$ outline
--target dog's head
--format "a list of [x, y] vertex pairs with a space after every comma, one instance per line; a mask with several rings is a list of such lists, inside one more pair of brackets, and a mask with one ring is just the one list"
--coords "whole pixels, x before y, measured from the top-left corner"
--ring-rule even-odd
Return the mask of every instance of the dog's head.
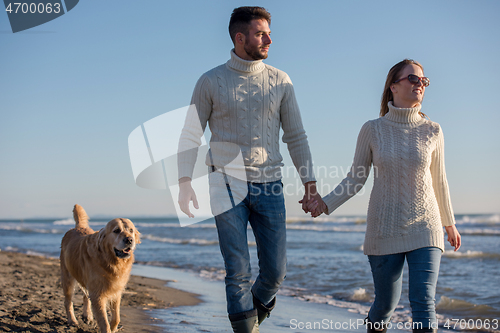
[[102, 229], [99, 233], [99, 245], [107, 251], [113, 252], [115, 256], [120, 259], [125, 259], [131, 256], [137, 244], [140, 244], [140, 234], [133, 224], [129, 219], [121, 218], [117, 218], [108, 222], [105, 228]]

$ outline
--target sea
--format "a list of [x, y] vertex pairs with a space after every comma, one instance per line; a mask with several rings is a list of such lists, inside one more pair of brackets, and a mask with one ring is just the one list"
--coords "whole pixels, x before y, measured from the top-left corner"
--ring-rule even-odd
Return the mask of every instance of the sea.
[[[365, 316], [374, 298], [372, 278], [367, 257], [363, 253], [363, 243], [366, 226], [366, 216], [327, 216], [316, 218], [288, 218], [287, 223], [287, 277], [278, 294], [299, 304], [322, 304], [323, 308], [342, 309]], [[498, 278], [500, 274], [500, 214], [456, 214], [457, 227], [462, 236], [462, 247], [456, 253], [445, 240], [446, 249], [442, 257], [436, 297], [436, 307], [440, 326], [457, 331], [500, 331], [500, 287]], [[135, 254], [138, 266], [146, 267], [167, 268], [172, 272], [188, 273], [201, 281], [206, 281], [223, 287], [225, 272], [222, 257], [220, 253], [214, 219], [183, 227], [176, 218], [154, 218], [136, 217], [131, 219], [141, 234], [142, 243], [138, 245]], [[0, 220], [0, 251], [13, 251], [50, 257], [59, 257], [61, 240], [65, 232], [75, 226], [72, 218], [52, 219]], [[402, 297], [393, 317], [392, 322], [409, 322], [412, 315], [408, 298], [408, 272], [405, 266]], [[256, 245], [250, 227], [247, 232], [254, 278], [258, 272]], [[92, 218], [89, 225], [95, 230], [101, 229], [111, 219], [103, 218]], [[224, 304], [224, 295], [221, 291], [221, 304]]]

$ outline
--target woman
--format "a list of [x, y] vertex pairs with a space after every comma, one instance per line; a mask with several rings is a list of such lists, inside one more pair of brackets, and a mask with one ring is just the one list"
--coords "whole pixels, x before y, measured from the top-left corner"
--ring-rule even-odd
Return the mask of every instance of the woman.
[[444, 141], [440, 125], [427, 119], [421, 111], [421, 105], [429, 79], [423, 76], [423, 68], [418, 62], [406, 59], [392, 67], [388, 74], [382, 99], [380, 118], [364, 123], [358, 138], [353, 164], [349, 174], [332, 192], [323, 198], [324, 203], [310, 201], [307, 207], [314, 217], [324, 212], [329, 214], [358, 192], [367, 180], [372, 163], [374, 167], [374, 185], [370, 197], [364, 246], [364, 253], [368, 255], [374, 281], [375, 299], [367, 318], [368, 332], [386, 330], [384, 323], [388, 323], [401, 295], [403, 265], [406, 257], [409, 269], [409, 296], [413, 320], [413, 332], [436, 332], [435, 294], [441, 255], [444, 250], [443, 225], [448, 235], [448, 240], [457, 252], [461, 244], [461, 237], [456, 228], [449, 193], [444, 164]]

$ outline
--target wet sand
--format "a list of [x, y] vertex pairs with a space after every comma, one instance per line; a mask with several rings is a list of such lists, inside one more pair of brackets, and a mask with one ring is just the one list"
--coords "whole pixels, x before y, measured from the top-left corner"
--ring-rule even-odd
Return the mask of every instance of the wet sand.
[[[74, 298], [76, 318], [81, 322], [79, 328], [68, 326], [64, 306], [64, 298], [60, 284], [60, 275], [59, 260], [37, 256], [26, 255], [21, 253], [0, 251], [0, 332], [51, 332], [100, 333], [96, 327], [87, 325], [80, 320], [82, 313], [82, 293], [78, 288]], [[161, 320], [153, 317], [147, 310], [162, 309], [179, 306], [192, 306], [201, 302], [196, 294], [190, 293], [165, 286], [169, 281], [132, 275], [122, 297], [120, 332], [165, 332], [165, 328], [156, 326], [154, 324], [164, 324]]]

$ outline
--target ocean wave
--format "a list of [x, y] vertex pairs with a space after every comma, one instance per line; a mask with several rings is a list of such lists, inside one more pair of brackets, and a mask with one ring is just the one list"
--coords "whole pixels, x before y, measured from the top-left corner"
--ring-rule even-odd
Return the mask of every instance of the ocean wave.
[[327, 231], [334, 232], [365, 232], [365, 225], [339, 226], [324, 225], [310, 224], [302, 224], [304, 225], [290, 224], [292, 225], [287, 225], [287, 229], [292, 230], [318, 231], [321, 232]]
[[[142, 233], [141, 238], [159, 242], [166, 243], [174, 244], [189, 245], [204, 245], [202, 246], [211, 245], [215, 245], [219, 244], [218, 240], [211, 240], [191, 238], [189, 239], [182, 239], [163, 237], [147, 234], [143, 234]], [[256, 246], [256, 243], [254, 242], [249, 241], [248, 244], [250, 246]]]
[[475, 251], [469, 250], [462, 252], [458, 251], [456, 252], [452, 250], [446, 250], [443, 254], [443, 256], [450, 258], [481, 258], [496, 259], [500, 259], [500, 254], [496, 253], [490, 253], [479, 251]]
[[175, 228], [180, 227], [180, 224], [178, 223], [154, 223], [138, 222], [134, 222], [134, 225], [138, 228], [144, 227], [145, 228]]
[[486, 236], [500, 236], [500, 229], [492, 229], [472, 228], [460, 228], [459, 232], [463, 235]]
[[465, 318], [500, 318], [500, 310], [499, 310], [487, 305], [480, 305], [471, 303], [464, 300], [450, 298], [446, 296], [441, 296], [440, 301], [436, 305], [436, 310], [446, 313], [452, 313], [455, 315], [461, 316]]
[[316, 218], [308, 217], [287, 217], [286, 222], [289, 224], [309, 222], [314, 223], [335, 223], [342, 224], [340, 223], [353, 224], [351, 223], [358, 224], [362, 224], [366, 223], [366, 216], [331, 216], [323, 215]]
[[323, 295], [314, 294], [310, 295], [297, 295], [294, 297], [302, 301], [309, 302], [324, 304], [328, 304], [340, 308], [344, 308], [349, 310], [350, 312], [363, 314], [367, 314], [369, 310], [370, 306], [364, 305], [356, 302], [344, 301], [336, 299], [329, 295]]
[[15, 225], [0, 225], [0, 230], [14, 230], [21, 231], [26, 228], [23, 227], [25, 226]]
[[[173, 223], [169, 222], [165, 223], [161, 223], [139, 222], [134, 222], [134, 225], [138, 228], [144, 227], [145, 228], [181, 228], [181, 227], [180, 223], [177, 222]], [[214, 229], [216, 228], [215, 224], [202, 224], [196, 223], [198, 224], [194, 224], [183, 227], [182, 228], [205, 228]]]
[[203, 239], [197, 239], [193, 238], [189, 239], [178, 239], [174, 238], [162, 237], [157, 236], [148, 234], [143, 234], [142, 233], [141, 238], [164, 243], [177, 244], [184, 244], [205, 245], [213, 245], [218, 244], [218, 241], [209, 240]]
[[[67, 219], [61, 220], [57, 220], [52, 223], [53, 225], [64, 226], [71, 226], [66, 230], [68, 230], [75, 227], [76, 222], [72, 219]], [[89, 228], [90, 227], [100, 227], [98, 228], [92, 228], [95, 229], [100, 229], [100, 228], [105, 226], [109, 221], [88, 221]]]
[[371, 295], [365, 291], [367, 290], [363, 288], [359, 288], [355, 290], [354, 291], [352, 295], [351, 295], [349, 299], [352, 301], [361, 302], [370, 302], [372, 299]]
[[480, 215], [455, 215], [457, 225], [458, 224], [500, 224], [500, 214], [484, 214]]
[[[370, 309], [371, 305], [366, 305], [366, 303], [371, 303], [373, 300], [372, 296], [366, 293], [366, 289], [360, 288], [354, 291], [352, 296], [348, 301], [336, 299], [329, 295], [320, 295], [316, 294], [308, 295], [307, 294], [301, 295], [291, 292], [284, 287], [277, 294], [295, 297], [301, 301], [325, 304], [340, 308], [343, 308], [352, 313], [357, 313], [366, 316]], [[412, 319], [411, 309], [399, 304], [396, 308], [391, 317], [391, 322], [394, 326], [397, 323], [410, 323]], [[436, 314], [440, 326], [443, 326], [446, 322], [447, 318], [440, 314]]]
[[[297, 216], [287, 217], [287, 223], [293, 224], [296, 223], [334, 223], [341, 224], [339, 223], [354, 224], [366, 224], [366, 216], [333, 216], [321, 215], [320, 217], [314, 218], [306, 216]], [[456, 214], [455, 219], [457, 224], [500, 224], [500, 214], [467, 214], [469, 215]]]
[[67, 219], [57, 220], [52, 223], [55, 225], [75, 225], [75, 220], [71, 218], [69, 218]]
[[7, 246], [4, 250], [10, 252], [14, 252], [21, 253], [34, 256], [45, 257], [49, 257], [48, 255], [43, 253], [31, 250], [26, 250], [20, 249], [16, 247]]
[[0, 225], [0, 230], [19, 231], [19, 232], [30, 233], [51, 234], [60, 234], [64, 233], [64, 231], [56, 229], [46, 229], [33, 227], [33, 225], [30, 225], [30, 228], [26, 227], [26, 224], [22, 225], [3, 224], [5, 225]]
[[226, 273], [226, 271], [224, 270], [214, 270], [216, 271], [210, 270], [206, 270], [204, 269], [199, 272], [199, 276], [201, 276], [201, 277], [211, 281], [224, 281]]

